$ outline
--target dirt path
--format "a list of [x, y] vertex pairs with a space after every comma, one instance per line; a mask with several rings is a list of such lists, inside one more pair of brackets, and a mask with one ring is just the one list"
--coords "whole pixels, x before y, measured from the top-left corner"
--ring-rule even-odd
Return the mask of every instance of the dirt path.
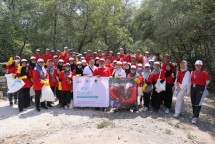
[[156, 113], [150, 111], [143, 113], [121, 112], [117, 113], [97, 111], [90, 109], [77, 109], [65, 110], [57, 106], [46, 110], [43, 109], [39, 114], [32, 106], [27, 110], [20, 114], [18, 111], [17, 106], [9, 107], [8, 105], [8, 101], [0, 101], [0, 143], [5, 143], [10, 144], [14, 143], [19, 144], [27, 143], [31, 144], [68, 143], [83, 144], [99, 143], [106, 144], [115, 143], [119, 144], [123, 143], [134, 144], [132, 143], [141, 144], [161, 144], [165, 143], [172, 144], [180, 144], [184, 143], [193, 144], [215, 144], [215, 100], [207, 99], [204, 106], [199, 120], [197, 126], [191, 125], [190, 122], [190, 102], [188, 97], [186, 101], [188, 111], [178, 119], [174, 119], [172, 116], [173, 112], [167, 115], [162, 112]]

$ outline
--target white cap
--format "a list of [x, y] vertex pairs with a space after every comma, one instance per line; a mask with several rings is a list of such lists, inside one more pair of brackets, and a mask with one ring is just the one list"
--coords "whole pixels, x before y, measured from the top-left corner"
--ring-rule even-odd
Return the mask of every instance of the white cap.
[[136, 67], [137, 66], [133, 65], [132, 64], [131, 69], [136, 69]]
[[203, 65], [203, 62], [201, 60], [197, 60], [195, 63], [195, 65]]
[[123, 64], [127, 64], [126, 60], [125, 62], [124, 60]]
[[150, 52], [147, 51], [144, 53], [148, 54]]
[[143, 66], [146, 67], [150, 67], [150, 65], [151, 64], [147, 63]]
[[74, 60], [74, 58], [69, 58], [69, 61]]
[[118, 83], [113, 83], [115, 84], [112, 86], [117, 87], [120, 85]]
[[83, 57], [79, 58], [82, 59], [86, 59]]
[[149, 62], [154, 62], [153, 59], [149, 59]]
[[183, 60], [179, 63], [183, 63], [187, 65], [187, 61]]
[[44, 62], [44, 60], [40, 58], [39, 58], [37, 62]]
[[77, 63], [77, 65], [81, 65], [82, 64], [79, 60]]
[[122, 65], [122, 62], [118, 61], [117, 64], [118, 65]]
[[101, 58], [100, 61], [105, 61], [105, 59], [103, 58]]
[[30, 60], [35, 59], [37, 58], [33, 56], [32, 57], [31, 55]]
[[138, 65], [138, 67], [142, 67], [143, 66], [140, 62]]
[[120, 50], [123, 50], [123, 48], [120, 48]]
[[60, 62], [64, 63], [64, 60], [60, 59], [58, 61], [59, 64]]
[[98, 60], [101, 58], [97, 57], [94, 59]]
[[21, 62], [27, 62], [27, 60], [26, 59], [22, 59]]
[[157, 61], [153, 64], [156, 65], [160, 65], [160, 62]]
[[119, 51], [117, 54], [118, 55], [120, 55]]
[[83, 60], [80, 62], [85, 63], [86, 63], [86, 60]]

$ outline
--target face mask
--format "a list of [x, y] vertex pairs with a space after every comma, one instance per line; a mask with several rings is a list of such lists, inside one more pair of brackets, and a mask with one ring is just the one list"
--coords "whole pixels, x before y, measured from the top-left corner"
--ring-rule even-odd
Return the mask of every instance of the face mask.
[[19, 63], [21, 61], [17, 59], [13, 61], [16, 63]]

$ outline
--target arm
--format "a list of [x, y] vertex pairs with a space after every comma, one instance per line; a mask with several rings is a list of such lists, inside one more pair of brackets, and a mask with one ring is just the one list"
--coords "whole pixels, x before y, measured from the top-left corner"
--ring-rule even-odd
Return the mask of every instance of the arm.
[[189, 87], [190, 81], [190, 73], [191, 72], [187, 71], [184, 77], [181, 85], [180, 84], [180, 89], [187, 89]]

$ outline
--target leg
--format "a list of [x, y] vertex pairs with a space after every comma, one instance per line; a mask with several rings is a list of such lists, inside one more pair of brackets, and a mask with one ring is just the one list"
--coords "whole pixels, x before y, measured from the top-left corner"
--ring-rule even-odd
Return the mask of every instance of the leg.
[[24, 107], [26, 108], [30, 106], [30, 88], [25, 88], [24, 91]]
[[159, 110], [161, 104], [163, 92], [157, 93], [156, 91], [157, 94], [155, 100], [155, 109], [158, 110]]
[[18, 92], [15, 92], [14, 95], [14, 102], [16, 105], [18, 97]]
[[10, 105], [11, 107], [13, 105], [13, 101], [12, 100], [13, 94], [12, 93], [8, 93], [8, 97]]
[[71, 93], [72, 92], [68, 91], [66, 93], [66, 105], [69, 105], [71, 101]]
[[24, 93], [24, 88], [21, 88], [19, 91], [18, 104], [19, 111], [22, 112], [23, 111], [24, 103], [24, 97], [25, 91]]
[[170, 109], [171, 108], [172, 98], [173, 93], [172, 90], [172, 86], [167, 84], [166, 86], [166, 90], [163, 95], [164, 95], [164, 103], [165, 107]]
[[149, 107], [150, 103], [150, 99], [151, 93], [144, 93], [144, 107], [150, 108]]
[[198, 118], [199, 116], [199, 115], [201, 108], [202, 102], [204, 99], [206, 95], [204, 95], [205, 87], [200, 86], [202, 87], [197, 87], [197, 91], [195, 97], [196, 97], [194, 103], [194, 113], [193, 113], [195, 118]]
[[187, 91], [183, 90], [180, 90], [177, 96], [175, 107], [175, 113], [179, 115], [180, 113], [184, 111], [184, 100], [185, 92]]
[[66, 91], [61, 91], [61, 96], [62, 100], [61, 98], [62, 103], [62, 106], [65, 107], [66, 105]]
[[153, 85], [153, 92], [151, 96], [151, 105], [154, 109], [155, 105], [155, 100], [157, 93], [155, 90], [155, 87]]
[[41, 94], [41, 90], [35, 90], [35, 103], [37, 111], [40, 111], [40, 100]]

